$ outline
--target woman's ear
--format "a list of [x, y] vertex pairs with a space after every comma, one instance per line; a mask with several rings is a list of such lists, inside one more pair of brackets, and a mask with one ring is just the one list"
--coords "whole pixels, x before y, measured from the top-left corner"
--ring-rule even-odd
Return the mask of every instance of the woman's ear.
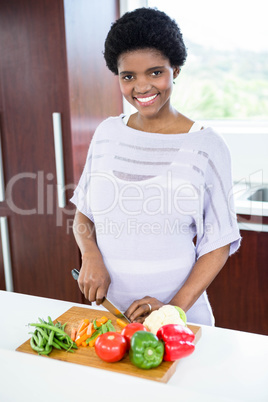
[[174, 67], [173, 70], [173, 79], [174, 79], [179, 75], [180, 71], [180, 67]]

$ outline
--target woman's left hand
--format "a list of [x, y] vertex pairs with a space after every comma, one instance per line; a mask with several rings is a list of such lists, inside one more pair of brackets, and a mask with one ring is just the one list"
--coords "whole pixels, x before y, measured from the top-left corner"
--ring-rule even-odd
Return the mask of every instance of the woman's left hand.
[[142, 323], [145, 319], [152, 311], [157, 310], [165, 304], [163, 303], [157, 299], [149, 296], [147, 296], [139, 300], [133, 302], [129, 307], [125, 313], [125, 315], [129, 318], [132, 323], [133, 321]]

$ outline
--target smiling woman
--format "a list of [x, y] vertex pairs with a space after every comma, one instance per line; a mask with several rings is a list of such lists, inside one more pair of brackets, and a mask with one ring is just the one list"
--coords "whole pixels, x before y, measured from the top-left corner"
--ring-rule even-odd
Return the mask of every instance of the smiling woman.
[[[167, 304], [178, 306], [185, 311], [189, 322], [214, 325], [214, 319], [206, 290], [225, 263], [228, 257], [240, 247], [240, 236], [234, 212], [231, 191], [232, 183], [229, 151], [221, 137], [210, 128], [205, 128], [182, 114], [171, 103], [173, 84], [186, 58], [186, 51], [181, 32], [177, 24], [163, 12], [148, 8], [141, 8], [124, 15], [112, 25], [106, 39], [104, 56], [109, 69], [118, 76], [122, 96], [136, 109], [136, 113], [108, 118], [99, 125], [92, 140], [84, 170], [72, 200], [77, 207], [76, 217], [74, 223], [74, 233], [83, 257], [79, 278], [79, 288], [90, 301], [100, 303], [105, 295], [121, 309], [130, 320], [142, 322], [152, 312]], [[114, 233], [115, 226], [120, 227], [120, 233]]]

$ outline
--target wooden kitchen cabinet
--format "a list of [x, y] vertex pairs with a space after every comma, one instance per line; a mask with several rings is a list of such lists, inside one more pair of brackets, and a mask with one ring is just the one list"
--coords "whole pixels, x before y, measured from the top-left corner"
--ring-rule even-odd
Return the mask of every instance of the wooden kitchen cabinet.
[[[215, 318], [216, 326], [260, 334], [268, 335], [268, 294], [267, 290], [268, 278], [268, 233], [245, 230], [241, 230], [242, 241], [240, 249], [234, 255], [230, 257], [225, 266], [208, 289], [208, 296], [211, 303]], [[248, 217], [242, 217], [243, 223], [248, 220], [267, 225], [268, 218], [258, 217]]]
[[[75, 208], [69, 201], [82, 170], [92, 134], [100, 121], [110, 115], [116, 115], [122, 112], [122, 102], [118, 85], [114, 76], [106, 68], [102, 53], [104, 40], [112, 22], [118, 17], [118, 2], [113, 0], [92, 1], [82, 0], [2, 0], [0, 4], [0, 127], [5, 197], [0, 203], [0, 217], [7, 217], [12, 273], [15, 292], [79, 302], [83, 301], [81, 294], [71, 275], [71, 270], [80, 266], [80, 257], [71, 228]], [[58, 206], [56, 167], [52, 117], [55, 112], [61, 114], [62, 136], [66, 193], [66, 207], [62, 208]], [[0, 259], [0, 289], [5, 289], [3, 259], [2, 253]], [[106, 102], [101, 102], [105, 95]]]

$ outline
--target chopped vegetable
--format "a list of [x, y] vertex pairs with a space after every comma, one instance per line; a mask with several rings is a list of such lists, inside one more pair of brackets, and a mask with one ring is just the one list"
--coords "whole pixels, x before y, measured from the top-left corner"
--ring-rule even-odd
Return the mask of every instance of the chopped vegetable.
[[105, 316], [101, 317], [101, 318], [96, 320], [96, 324], [99, 328], [102, 324], [105, 324], [108, 320], [109, 319]]
[[77, 334], [78, 336], [80, 332], [84, 330], [84, 328], [86, 328], [87, 327], [89, 323], [89, 319], [84, 319], [80, 324], [77, 330]]
[[71, 337], [72, 341], [75, 341], [77, 334], [77, 329], [73, 327], [71, 331]]
[[128, 325], [128, 324], [124, 322], [124, 321], [119, 318], [116, 320], [116, 323], [123, 328], [127, 325]]
[[129, 352], [129, 356], [132, 363], [136, 366], [143, 369], [150, 369], [156, 367], [160, 365], [163, 359], [164, 351], [164, 346], [163, 342], [158, 339], [153, 333], [145, 331], [138, 331], [131, 337], [131, 347]]
[[166, 361], [174, 361], [180, 359], [189, 355], [194, 352], [195, 346], [193, 342], [195, 338], [194, 333], [188, 328], [180, 325], [174, 324], [163, 325], [157, 332], [157, 337], [164, 342], [165, 350], [163, 359]]
[[85, 334], [87, 333], [88, 327], [87, 325], [82, 331], [78, 332], [77, 333], [76, 340], [79, 336], [80, 337]]
[[95, 331], [93, 324], [94, 323], [89, 323], [88, 327], [87, 328], [87, 334], [89, 337], [92, 336], [92, 335]]
[[100, 333], [96, 335], [96, 337], [89, 341], [88, 344], [91, 348], [92, 347], [94, 346], [97, 339], [101, 334], [102, 333]]
[[111, 321], [112, 320], [108, 320], [106, 324], [109, 332], [116, 332], [114, 327]]
[[99, 328], [98, 326], [95, 330], [94, 323], [95, 322], [96, 325], [96, 320], [94, 320], [93, 325], [93, 332], [91, 336], [86, 339], [86, 343], [88, 343], [90, 347], [94, 346], [96, 339], [98, 336], [108, 332], [115, 332], [115, 329], [111, 322], [110, 318], [106, 323], [103, 323]]
[[83, 342], [87, 340], [88, 339], [88, 335], [86, 333], [81, 336], [77, 338], [76, 338], [75, 342], [77, 346], [80, 346], [82, 343]]
[[156, 335], [157, 332], [160, 327], [167, 324], [178, 324], [184, 326], [186, 326], [184, 322], [181, 318], [180, 313], [176, 308], [175, 306], [169, 305], [164, 305], [159, 309], [154, 311], [147, 317], [143, 323], [144, 326], [151, 332]]

